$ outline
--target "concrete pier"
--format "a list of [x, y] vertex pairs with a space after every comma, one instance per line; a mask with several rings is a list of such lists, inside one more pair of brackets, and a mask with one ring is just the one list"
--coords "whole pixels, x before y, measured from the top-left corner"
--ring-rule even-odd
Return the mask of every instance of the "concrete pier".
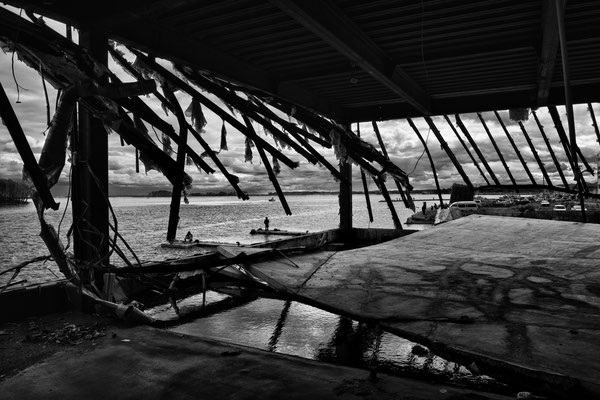
[[491, 376], [522, 383], [554, 396], [569, 398], [576, 396], [600, 398], [600, 254], [600, 226], [593, 224], [473, 215], [371, 247], [338, 252], [324, 252], [293, 257], [295, 268], [282, 260], [255, 264], [249, 269], [252, 273], [278, 290], [315, 306], [360, 320], [378, 321], [385, 329], [428, 346], [445, 357], [473, 367]]

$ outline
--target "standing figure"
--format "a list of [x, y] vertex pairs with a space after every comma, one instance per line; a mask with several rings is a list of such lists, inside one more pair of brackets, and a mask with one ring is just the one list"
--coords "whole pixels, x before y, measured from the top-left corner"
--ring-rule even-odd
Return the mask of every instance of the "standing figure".
[[265, 217], [264, 223], [266, 231], [267, 230], [269, 229], [269, 221], [268, 217]]
[[422, 208], [422, 213], [425, 217], [427, 208], [427, 203], [425, 202], [424, 201]]

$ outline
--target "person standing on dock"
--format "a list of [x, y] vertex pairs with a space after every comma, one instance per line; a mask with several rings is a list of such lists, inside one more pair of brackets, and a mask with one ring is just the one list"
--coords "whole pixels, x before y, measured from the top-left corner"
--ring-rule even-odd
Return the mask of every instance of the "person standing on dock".
[[266, 231], [267, 230], [269, 229], [269, 221], [268, 217], [265, 217], [264, 223]]
[[422, 206], [422, 213], [424, 217], [426, 214], [427, 207], [427, 203], [425, 201]]

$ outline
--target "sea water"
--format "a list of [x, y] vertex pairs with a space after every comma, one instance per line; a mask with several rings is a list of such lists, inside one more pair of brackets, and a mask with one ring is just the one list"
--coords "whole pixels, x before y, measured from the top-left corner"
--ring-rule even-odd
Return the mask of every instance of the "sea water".
[[[270, 221], [270, 229], [313, 232], [337, 228], [339, 224], [338, 195], [286, 195], [292, 215], [286, 215], [278, 199], [269, 202], [270, 196], [251, 196], [250, 200], [243, 201], [233, 196], [189, 196], [189, 204], [181, 204], [177, 236], [181, 240], [189, 230], [199, 241], [249, 244], [266, 240], [263, 235], [250, 235], [251, 229], [264, 228], [263, 222], [266, 216]], [[142, 261], [159, 260], [192, 254], [189, 249], [165, 249], [159, 245], [165, 242], [170, 208], [170, 197], [112, 197], [111, 201], [112, 211], [110, 215], [110, 222]], [[34, 206], [31, 202], [25, 205], [0, 207], [0, 271], [39, 256], [49, 255], [48, 250], [39, 235], [40, 229]], [[353, 225], [358, 228], [393, 228], [390, 211], [380, 195], [370, 195], [373, 212], [373, 222], [369, 221], [364, 195], [354, 194], [353, 199]], [[57, 229], [62, 242], [68, 252], [72, 252], [72, 238], [70, 230], [72, 222], [71, 207], [67, 198], [58, 198], [59, 211], [45, 210], [45, 220]], [[62, 277], [55, 264], [49, 261], [30, 265], [23, 269], [17, 278], [27, 284], [44, 282]], [[402, 202], [392, 202], [403, 224], [413, 211], [405, 208]], [[432, 195], [415, 197], [416, 211], [420, 210], [424, 201], [431, 207], [435, 201]], [[110, 262], [116, 265], [125, 265], [114, 254]], [[11, 274], [0, 275], [0, 286], [5, 282]], [[424, 229], [425, 225], [404, 226], [411, 229]], [[125, 249], [124, 245], [119, 241], [120, 248]], [[135, 259], [129, 254], [129, 259]]]

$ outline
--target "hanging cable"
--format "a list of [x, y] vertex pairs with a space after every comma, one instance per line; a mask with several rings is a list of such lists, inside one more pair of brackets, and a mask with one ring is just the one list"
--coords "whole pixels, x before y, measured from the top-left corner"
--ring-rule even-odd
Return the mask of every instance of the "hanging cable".
[[[69, 170], [68, 179], [68, 189], [67, 198], [64, 211], [58, 225], [57, 234], [60, 238], [60, 232], [62, 223], [64, 219], [68, 208], [71, 192], [71, 175], [73, 167], [71, 163], [71, 166]], [[64, 249], [67, 250], [68, 246]], [[68, 244], [71, 242], [69, 240]]]
[[431, 131], [431, 127], [430, 129], [429, 127], [427, 135], [425, 142], [425, 145], [423, 150], [421, 154], [418, 158], [412, 170], [407, 175], [407, 176], [411, 176], [414, 171], [416, 170], [418, 164], [425, 153], [426, 152], [426, 148], [428, 141], [429, 135]]
[[[11, 59], [11, 66], [12, 76], [16, 86], [17, 94], [17, 99], [16, 103], [21, 103], [20, 100], [20, 89], [22, 89], [26, 91], [28, 91], [29, 90], [25, 88], [21, 86], [20, 86], [17, 80], [14, 67], [14, 60], [16, 52], [16, 47], [14, 47], [13, 48], [13, 53]], [[18, 40], [20, 31], [18, 29], [15, 36], [14, 45], [15, 46], [17, 42], [18, 44]], [[21, 17], [23, 10], [22, 8], [19, 13], [20, 18]]]

